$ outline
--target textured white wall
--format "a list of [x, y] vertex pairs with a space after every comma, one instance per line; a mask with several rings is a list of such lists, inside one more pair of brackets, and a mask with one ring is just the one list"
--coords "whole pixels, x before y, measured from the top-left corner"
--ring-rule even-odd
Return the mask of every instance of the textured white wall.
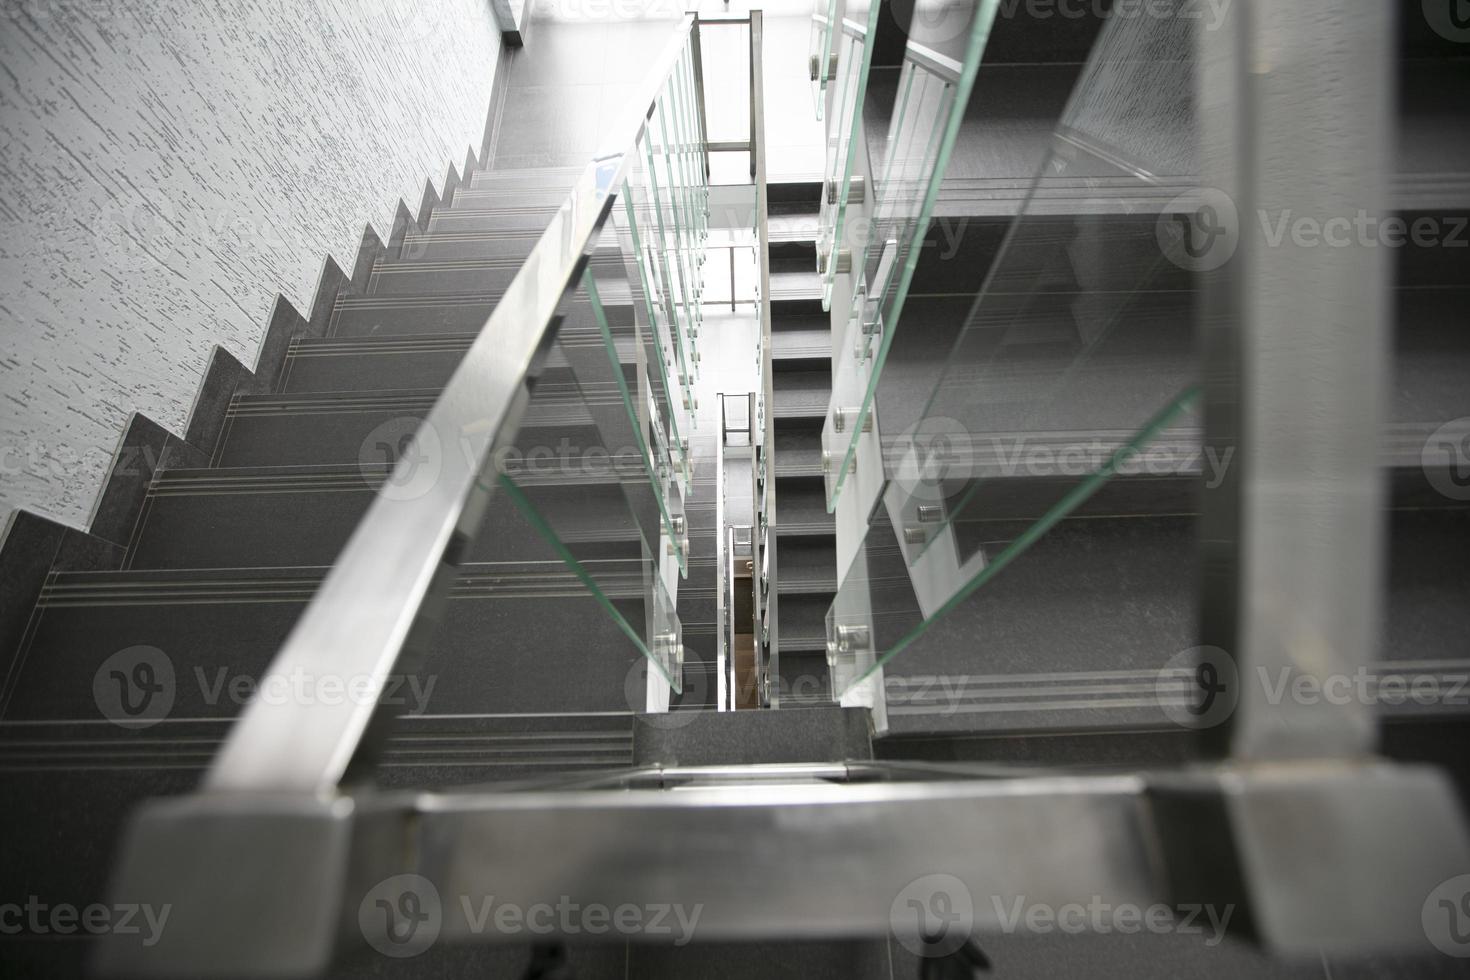
[[349, 272], [367, 221], [386, 239], [400, 196], [416, 211], [426, 178], [441, 190], [446, 169], [481, 143], [500, 38], [485, 0], [0, 0], [0, 391], [0, 527], [9, 509], [20, 506], [83, 527], [128, 414], [137, 409], [181, 435], [212, 344], [218, 343], [252, 367], [277, 291], [307, 313], [324, 257], [331, 253]]

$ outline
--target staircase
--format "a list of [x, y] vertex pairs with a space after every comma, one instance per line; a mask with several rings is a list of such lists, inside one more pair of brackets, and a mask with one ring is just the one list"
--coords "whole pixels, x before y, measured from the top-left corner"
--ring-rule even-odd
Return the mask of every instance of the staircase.
[[[1188, 82], [1169, 93], [1195, 42], [1175, 25], [1086, 17], [1045, 22], [1001, 15], [991, 25], [969, 99], [957, 108], [954, 150], [943, 173], [900, 321], [884, 324], [882, 363], [868, 355], [878, 436], [831, 436], [832, 420], [861, 401], [856, 389], [829, 398], [828, 506], [854, 511], [846, 554], [862, 539], [866, 565], [836, 570], [871, 607], [879, 654], [923, 623], [922, 634], [881, 668], [888, 729], [875, 747], [880, 756], [1054, 763], [1175, 762], [1215, 751], [1159, 711], [1158, 672], [1198, 645], [1203, 501], [1239, 475], [1227, 445], [1204, 443], [1203, 400], [1185, 400], [1145, 439], [1138, 434], [1205, 370], [1196, 324], [1220, 300], [1209, 273], [1163, 257], [1158, 230], [1201, 163], [1187, 155], [1201, 125]], [[1470, 626], [1434, 596], [1470, 588], [1470, 565], [1443, 557], [1467, 540], [1464, 505], [1433, 490], [1420, 451], [1437, 427], [1469, 412], [1470, 345], [1446, 332], [1470, 250], [1406, 244], [1394, 256], [1392, 416], [1381, 436], [1390, 499], [1386, 644], [1380, 673], [1421, 676], [1447, 691], [1467, 665], [1455, 638]], [[1466, 208], [1461, 132], [1431, 132], [1426, 115], [1443, 110], [1442, 89], [1463, 87], [1463, 54], [1407, 15], [1394, 60], [1402, 81], [1391, 212], [1406, 224], [1455, 225]], [[884, 39], [893, 27], [880, 19], [851, 180], [869, 192], [848, 207], [883, 230], [870, 190], [906, 140], [936, 139], [904, 118], [930, 111]], [[946, 440], [959, 440], [944, 473], [904, 491], [943, 519], [908, 516], [903, 525], [875, 494], [897, 482], [906, 451]], [[1466, 716], [1453, 705], [1378, 705], [1387, 725], [1459, 732]], [[1116, 450], [1132, 441], [1147, 464], [1105, 479], [1081, 503], [1066, 503]], [[998, 560], [1005, 569], [940, 615], [928, 611], [966, 578]], [[834, 375], [856, 357], [842, 339], [849, 315], [840, 293], [831, 305]], [[866, 246], [868, 287], [882, 293], [874, 271], [883, 242], [852, 240], [853, 263]], [[1131, 73], [1153, 58], [1152, 87], [1133, 85]], [[949, 31], [935, 47], [960, 59], [958, 31]], [[1061, 519], [1032, 541], [1025, 537], [1062, 506]], [[830, 101], [829, 136], [836, 128], [838, 101]], [[849, 19], [868, 5], [847, 3]]]
[[[274, 385], [232, 394], [218, 441], [203, 452], [171, 452], [154, 474], [118, 570], [52, 572], [9, 669], [0, 708], [0, 763], [10, 798], [26, 803], [6, 821], [10, 837], [57, 845], [7, 849], [2, 879], [15, 888], [83, 906], [102, 897], [124, 818], [144, 799], [194, 790], [239, 711], [374, 497], [392, 477], [394, 463], [461, 358], [564, 193], [561, 174], [481, 171], [373, 263], [365, 288], [338, 293], [325, 334], [293, 336]], [[455, 584], [434, 656], [422, 676], [400, 676], [385, 693], [402, 705], [373, 776], [381, 785], [426, 788], [627, 768], [632, 764], [633, 710], [626, 681], [640, 655], [513, 503], [498, 495], [485, 520], [497, 533], [478, 537]], [[644, 621], [639, 529], [610, 476], [546, 488], [538, 497], [559, 527], [583, 530], [573, 546], [607, 584], [629, 579], [611, 596], [631, 623]], [[517, 443], [524, 448], [603, 445], [587, 407], [610, 393], [591, 384], [579, 389], [573, 345], [587, 336], [568, 324], [548, 365]], [[114, 706], [112, 684], [130, 684], [143, 664], [153, 665], [158, 697], [134, 719]], [[88, 943], [9, 946], [41, 963], [80, 965]], [[576, 648], [547, 642], [549, 624], [579, 639]], [[576, 474], [577, 458], [564, 449], [547, 466]], [[427, 491], [402, 473], [389, 492]], [[124, 701], [147, 694], [118, 688]]]
[[[1243, 447], [1220, 424], [1266, 370], [1233, 372], [1210, 329], [1266, 330], [1226, 299], [1227, 274], [1179, 260], [1164, 231], [1197, 232], [1202, 132], [1189, 47], [1171, 26], [1087, 15], [1042, 21], [963, 3], [964, 23], [912, 6], [820, 0], [811, 60], [831, 143], [826, 182], [769, 182], [753, 198], [767, 276], [764, 414], [766, 532], [752, 586], [767, 601], [764, 710], [716, 711], [715, 599], [728, 584], [714, 560], [716, 401], [695, 396], [708, 191], [698, 15], [683, 18], [654, 66], [648, 103], [628, 94], [631, 146], [613, 152], [471, 157], [383, 242], [370, 230], [351, 277], [331, 263], [309, 318], [281, 307], [253, 372], [217, 353], [185, 439], [135, 419], [89, 536], [21, 514], [0, 554], [0, 637], [15, 649], [0, 677], [0, 783], [11, 801], [0, 873], [6, 892], [57, 903], [167, 902], [176, 915], [168, 943], [2, 941], [7, 972], [80, 976], [94, 959], [111, 975], [531, 976], [1005, 976], [1451, 976], [1454, 962], [1424, 955], [1425, 889], [1470, 865], [1463, 819], [1470, 712], [1453, 704], [1377, 703], [1356, 728], [1332, 713], [1265, 715], [1249, 699], [1217, 732], [1180, 718], [1207, 677], [1188, 656], [1241, 617], [1222, 515], [1252, 525], [1227, 503], [1252, 479], [1210, 452]], [[1470, 252], [1413, 244], [1395, 252], [1390, 410], [1379, 460], [1390, 488], [1380, 669], [1450, 683], [1464, 670], [1470, 518], [1455, 460], [1425, 456], [1444, 420], [1470, 417], [1470, 345], [1459, 328]], [[1463, 104], [1464, 55], [1411, 27], [1395, 49], [1403, 94], [1393, 206], [1405, 220], [1470, 218], [1462, 129], [1437, 135], [1430, 118]], [[693, 903], [710, 914], [695, 942], [478, 925], [466, 895], [516, 902]], [[1210, 944], [1184, 928], [1087, 937], [1005, 923], [1010, 899], [1056, 908], [1087, 898], [1137, 908], [1226, 902], [1239, 923]], [[445, 901], [424, 946], [395, 951], [394, 915], [416, 916], [425, 885]], [[1291, 593], [1307, 630], [1320, 598], [1378, 594], [1323, 567], [1321, 590]], [[514, 70], [533, 89], [566, 67], [554, 33]], [[1280, 428], [1341, 436], [1314, 401]], [[1339, 657], [1329, 628], [1277, 646]], [[961, 945], [944, 950], [957, 895], [973, 900]], [[1100, 447], [1079, 472], [1039, 465], [1081, 445]], [[1112, 471], [1123, 446], [1150, 453], [1150, 468]], [[752, 171], [764, 175], [761, 123], [751, 124]], [[759, 67], [762, 15], [745, 17]]]
[[830, 325], [820, 303], [820, 287], [814, 271], [820, 184], [772, 184], [769, 189], [772, 228], [769, 256], [772, 278], [771, 327], [772, 406], [769, 414], [774, 433], [772, 460], [778, 513], [773, 529], [779, 571], [774, 599], [779, 625], [777, 664], [779, 685], [775, 703], [781, 707], [832, 703], [831, 681], [825, 662], [825, 618], [836, 589], [835, 525], [822, 497], [821, 426], [831, 391]]

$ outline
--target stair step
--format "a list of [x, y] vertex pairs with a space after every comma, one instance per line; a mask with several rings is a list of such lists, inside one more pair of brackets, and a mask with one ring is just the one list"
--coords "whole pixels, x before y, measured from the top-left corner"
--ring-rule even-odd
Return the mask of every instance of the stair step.
[[[332, 564], [390, 474], [385, 466], [316, 466], [284, 468], [169, 470], [151, 485], [128, 558], [135, 569], [296, 567]], [[612, 473], [589, 477], [564, 477], [561, 486], [538, 481], [528, 493], [539, 511], [579, 559], [637, 559], [640, 555], [640, 530], [626, 503], [620, 483]], [[493, 494], [482, 531], [468, 547], [470, 561], [524, 562], [555, 561], [558, 555], [506, 494]], [[550, 464], [547, 470], [573, 469]]]
[[770, 276], [770, 294], [772, 303], [819, 300], [822, 294], [822, 282], [820, 276], [813, 270], [801, 272], [772, 272]]
[[829, 533], [824, 535], [800, 535], [782, 536], [777, 545], [778, 569], [777, 592], [783, 596], [789, 593], [812, 594], [834, 594], [837, 590], [836, 546], [835, 537]]
[[[384, 461], [384, 445], [396, 446], [415, 431], [432, 408], [440, 393], [434, 390], [393, 392], [333, 392], [292, 395], [238, 395], [228, 410], [225, 432], [214, 463], [224, 467], [332, 465]], [[549, 382], [540, 386], [523, 418], [518, 441], [525, 443], [549, 439], [553, 446], [564, 433], [578, 446], [587, 447], [599, 445], [588, 406], [604, 407], [622, 405], [621, 394], [612, 383], [595, 390], [574, 384]], [[457, 433], [436, 434], [442, 451], [458, 449], [462, 436]]]
[[540, 190], [557, 187], [571, 188], [585, 170], [584, 166], [493, 170], [480, 170], [471, 175], [470, 185], [473, 189]]
[[[431, 230], [424, 232], [413, 230], [405, 237], [397, 258], [407, 260], [478, 258], [516, 259], [522, 261], [529, 256], [542, 235], [540, 231], [522, 231], [448, 229], [436, 230], [431, 223]], [[621, 257], [622, 253], [613, 230], [605, 230], [598, 243], [595, 254]]]
[[340, 296], [334, 305], [329, 332], [333, 336], [359, 336], [462, 333], [477, 334], [483, 329], [500, 297], [496, 294], [480, 296]]
[[[797, 646], [790, 646], [782, 639], [778, 665], [780, 689], [780, 709], [829, 708], [834, 706], [831, 676], [825, 655], [825, 644], [815, 649], [803, 649]], [[783, 637], [785, 630], [784, 618], [782, 624]]]
[[[235, 716], [239, 700], [266, 668], [321, 581], [324, 568], [62, 573], [51, 579], [38, 602], [28, 636], [7, 676], [0, 712], [4, 722], [96, 720], [122, 716], [108, 699], [110, 671], [130, 672], [140, 660], [136, 646], [161, 651], [154, 676], [169, 694], [144, 709], [169, 719], [221, 719]], [[418, 686], [395, 681], [398, 700], [406, 712], [443, 715], [628, 711], [625, 680], [642, 656], [608, 613], [561, 562], [523, 565], [467, 564], [455, 583], [429, 658], [417, 675]], [[617, 610], [633, 625], [645, 621], [641, 562], [614, 563], [618, 578], [597, 569]], [[548, 623], [560, 634], [579, 638], [574, 645], [548, 644]], [[312, 677], [302, 679], [308, 696], [315, 696]], [[325, 675], [320, 696], [332, 696]], [[280, 696], [299, 697], [296, 687]]]
[[835, 515], [828, 512], [825, 483], [821, 476], [783, 477], [777, 472], [777, 523], [774, 530], [782, 537], [794, 535], [835, 535]]
[[[382, 751], [379, 771], [412, 769], [422, 773], [426, 768], [459, 770], [478, 780], [587, 768], [623, 768], [632, 765], [632, 713], [609, 712], [596, 714], [406, 715], [394, 720]], [[123, 769], [204, 769], [212, 762], [230, 731], [230, 719], [169, 719], [146, 729], [126, 729], [103, 720], [18, 723], [0, 723], [0, 773], [100, 771]]]
[[455, 208], [465, 210], [488, 210], [500, 208], [559, 208], [568, 198], [570, 188], [557, 186], [536, 188], [520, 186], [512, 187], [492, 185], [485, 187], [476, 187], [472, 185], [469, 189], [462, 189], [457, 192], [453, 203]]
[[831, 394], [831, 370], [783, 370], [773, 374], [773, 403], [771, 415], [774, 420], [824, 418], [829, 406]]
[[[411, 391], [441, 391], [475, 339], [468, 334], [390, 336], [297, 339], [291, 343], [280, 385], [280, 393], [309, 393], [406, 390]], [[631, 338], [620, 333], [614, 339], [619, 359], [631, 371], [636, 355]], [[549, 376], [568, 370], [567, 359], [559, 343], [548, 353], [545, 368]]]
[[427, 231], [431, 233], [498, 233], [516, 235], [532, 234], [538, 236], [546, 230], [558, 209], [554, 206], [517, 208], [492, 208], [463, 206], [457, 201], [455, 207], [437, 210], [429, 221]]
[[[1173, 658], [1196, 645], [1197, 522], [1189, 516], [1134, 516], [1064, 520], [1012, 562], [1003, 573], [941, 619], [885, 667], [890, 725], [894, 734], [951, 732], [997, 734], [1171, 726], [1156, 696], [1158, 673]], [[1470, 588], [1470, 569], [1463, 557], [1470, 544], [1470, 509], [1401, 510], [1390, 513], [1387, 609], [1381, 672], [1465, 676], [1470, 670], [1463, 646], [1468, 614], [1459, 598]], [[1450, 717], [1466, 709], [1457, 704], [1406, 704], [1382, 709]]]
[[825, 653], [826, 633], [826, 617], [831, 605], [832, 598], [830, 594], [822, 593], [810, 594], [790, 593], [779, 596], [780, 649], [784, 655], [788, 650]]
[[790, 329], [773, 330], [771, 341], [771, 355], [774, 362], [794, 360], [812, 360], [831, 359], [833, 348], [833, 342], [831, 330], [824, 326], [817, 329], [802, 330]]
[[[423, 259], [381, 258], [375, 266], [368, 285], [368, 295], [379, 297], [439, 295], [503, 295], [524, 264], [523, 257], [490, 258], [471, 257], [467, 258], [427, 258]], [[603, 250], [594, 256], [589, 267], [597, 283], [599, 294], [606, 292], [610, 298], [628, 296], [627, 271], [620, 252]]]
[[795, 273], [811, 274], [816, 272], [816, 245], [814, 240], [803, 237], [784, 240], [771, 240], [768, 250], [771, 275]]
[[[386, 288], [410, 288], [420, 291], [401, 295], [391, 293], [338, 297], [329, 331], [330, 336], [394, 336], [432, 334], [477, 333], [482, 330], [516, 271], [497, 265], [474, 265], [481, 259], [453, 262], [430, 273], [427, 267], [438, 267], [440, 263], [396, 263], [392, 266], [381, 266], [374, 279]], [[599, 258], [598, 291], [605, 312], [613, 323], [629, 322], [633, 297], [620, 260], [615, 266], [610, 256], [605, 266]], [[419, 267], [426, 275], [404, 275], [399, 282], [396, 271], [382, 272], [385, 268]], [[494, 287], [481, 292], [458, 292], [482, 286], [487, 280]], [[493, 267], [490, 281], [479, 277]]]
[[767, 196], [768, 214], [773, 215], [818, 215], [821, 205], [822, 183], [815, 181], [795, 182], [772, 183], [767, 185]]
[[[43, 883], [50, 901], [66, 901], [80, 908], [109, 900], [108, 890], [125, 824], [143, 801], [195, 791], [233, 721], [178, 718], [177, 712], [144, 730], [124, 729], [102, 719], [72, 723], [0, 723], [0, 784], [8, 800], [6, 832], [26, 847], [6, 847], [0, 857], [0, 881]], [[373, 773], [380, 787], [434, 791], [481, 783], [622, 770], [632, 766], [632, 714], [625, 710], [585, 714], [427, 716], [398, 718], [387, 740], [382, 760]], [[93, 949], [92, 941], [79, 935], [66, 942], [9, 942], [6, 949], [7, 974], [21, 976], [85, 976]], [[436, 950], [414, 960], [415, 976], [471, 975], [476, 969], [519, 976], [521, 966], [487, 967], [486, 950], [478, 950], [472, 963], [446, 964]], [[342, 978], [359, 975], [355, 969], [342, 964], [326, 976]], [[145, 939], [153, 929], [140, 914], [136, 920]]]
[[822, 430], [820, 424], [799, 425], [802, 420], [790, 419], [776, 426], [774, 432], [774, 459], [775, 473], [778, 480], [785, 477], [822, 476]]
[[367, 288], [367, 294], [373, 296], [476, 295], [502, 295], [523, 265], [523, 258], [476, 258], [380, 259], [375, 266]]

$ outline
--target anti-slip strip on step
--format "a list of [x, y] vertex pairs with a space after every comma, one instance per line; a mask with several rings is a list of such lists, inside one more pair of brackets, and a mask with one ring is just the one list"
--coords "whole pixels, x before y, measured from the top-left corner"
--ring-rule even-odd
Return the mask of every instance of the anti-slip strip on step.
[[[461, 309], [484, 307], [493, 308], [504, 296], [504, 289], [495, 292], [483, 293], [369, 294], [339, 297], [334, 307], [334, 315], [345, 312], [372, 311], [395, 311]], [[599, 296], [604, 307], [630, 306], [632, 302], [629, 282], [626, 278], [599, 280]], [[773, 299], [783, 298], [773, 294]]]
[[[410, 391], [305, 393], [297, 395], [254, 395], [238, 396], [229, 410], [228, 418], [237, 418], [393, 411], [412, 412], [428, 412], [438, 400], [441, 392], [433, 390]], [[551, 412], [577, 405], [607, 406], [622, 403], [621, 389], [614, 380], [580, 385], [549, 383], [538, 383], [526, 415], [533, 416], [539, 412]]]
[[[528, 742], [513, 734], [457, 737], [446, 735], [444, 741], [428, 745], [412, 745], [399, 734], [389, 736], [379, 764], [434, 766], [499, 766], [531, 764], [542, 765], [631, 763], [632, 729], [619, 732], [589, 732], [541, 733], [542, 742]], [[198, 740], [153, 739], [145, 743], [124, 737], [73, 742], [0, 741], [0, 771], [27, 771], [134, 768], [167, 768], [207, 766], [226, 742], [223, 733], [217, 738]]]
[[[190, 570], [161, 578], [157, 573], [86, 573], [94, 578], [77, 581], [75, 572], [59, 576], [44, 588], [36, 609], [132, 605], [229, 604], [260, 602], [304, 602], [314, 595], [327, 569], [317, 568], [249, 569], [263, 573], [259, 576], [238, 576], [239, 570]], [[580, 579], [559, 562], [529, 562], [464, 565], [450, 592], [452, 598], [588, 596], [587, 589]], [[620, 597], [643, 598], [643, 563], [636, 559], [597, 559], [581, 562], [603, 591]], [[201, 576], [219, 571], [234, 576], [200, 580]], [[149, 581], [132, 581], [145, 574]], [[114, 581], [96, 581], [97, 575]]]
[[[373, 279], [390, 276], [431, 275], [437, 273], [453, 272], [516, 273], [525, 265], [525, 259], [521, 257], [440, 257], [436, 258], [386, 258], [378, 260], [373, 271]], [[627, 270], [620, 252], [593, 257], [589, 265], [599, 285], [610, 289], [620, 280], [626, 282]]]
[[456, 334], [416, 336], [410, 335], [359, 337], [295, 338], [288, 349], [288, 358], [334, 357], [355, 355], [432, 353], [437, 352], [465, 352], [474, 343], [473, 335]]
[[836, 595], [838, 588], [835, 573], [830, 577], [825, 575], [808, 578], [796, 578], [784, 569], [777, 581], [777, 595]]
[[423, 308], [464, 308], [480, 306], [494, 306], [503, 296], [503, 292], [487, 294], [460, 294], [450, 295], [434, 294], [412, 295], [361, 295], [339, 298], [336, 307], [336, 311], [371, 310], [409, 310]]
[[[258, 468], [236, 471], [224, 469], [171, 470], [161, 474], [150, 488], [149, 495], [155, 497], [354, 491], [376, 492], [393, 473], [394, 467], [383, 464], [340, 464], [305, 467]], [[557, 466], [558, 462], [581, 464], [584, 458], [574, 452], [538, 457], [535, 461], [507, 458], [500, 470], [522, 487], [583, 486], [624, 484], [641, 485], [647, 482], [646, 462], [641, 455], [631, 453], [599, 455], [595, 471], [578, 473], [573, 466]]]
[[[431, 222], [430, 230], [425, 232], [412, 232], [405, 239], [402, 251], [411, 252], [413, 248], [423, 245], [450, 244], [470, 244], [524, 242], [528, 253], [540, 239], [543, 233], [520, 230], [507, 232], [485, 231], [442, 231], [434, 230]], [[609, 257], [622, 255], [621, 246], [615, 239], [600, 239], [594, 248], [594, 259], [605, 254]], [[461, 215], [467, 212], [454, 212]], [[525, 261], [523, 256], [519, 261]]]
[[[467, 353], [475, 339], [475, 334], [467, 332], [447, 335], [428, 335], [421, 340], [411, 335], [325, 338], [294, 341], [287, 353], [287, 363], [337, 358], [376, 356], [405, 356]], [[544, 370], [566, 370], [571, 368], [561, 345], [580, 345], [585, 337], [587, 343], [602, 347], [603, 341], [599, 330], [564, 324], [558, 335], [559, 342], [547, 354]], [[638, 345], [633, 338], [619, 335], [615, 340], [615, 349], [620, 362], [627, 366], [634, 365]], [[358, 389], [344, 389], [348, 392]]]

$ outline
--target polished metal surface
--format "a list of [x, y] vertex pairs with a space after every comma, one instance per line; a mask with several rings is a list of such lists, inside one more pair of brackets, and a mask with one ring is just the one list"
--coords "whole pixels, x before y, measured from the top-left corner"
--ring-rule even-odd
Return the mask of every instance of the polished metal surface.
[[[693, 786], [673, 792], [553, 794], [504, 798], [494, 794], [420, 798], [417, 808], [424, 848], [415, 871], [434, 881], [441, 895], [483, 895], [492, 881], [496, 899], [528, 906], [567, 897], [581, 904], [674, 904], [702, 907], [698, 936], [703, 940], [884, 935], [891, 929], [891, 904], [915, 879], [941, 871], [958, 879], [973, 895], [977, 929], [999, 929], [992, 894], [1060, 904], [1090, 895], [1147, 905], [1163, 897], [1163, 883], [1151, 858], [1142, 782], [1132, 776], [1007, 782], [836, 785], [817, 781]], [[451, 936], [476, 938], [469, 922], [449, 915], [444, 926]]]
[[[1327, 217], [1388, 212], [1394, 109], [1392, 89], [1395, 14], [1391, 4], [1349, 3], [1322, 9], [1252, 0], [1234, 6], [1221, 30], [1199, 32], [1204, 89], [1238, 95], [1202, 104], [1207, 185], [1216, 188], [1199, 213], [1231, 220], [1219, 207], [1234, 208], [1239, 244], [1209, 281], [1201, 313], [1207, 353], [1206, 445], [1218, 452], [1235, 450], [1237, 463], [1221, 488], [1205, 493], [1204, 643], [1217, 649], [1213, 671], [1228, 669], [1240, 679], [1289, 673], [1326, 682], [1367, 669], [1379, 649], [1385, 579], [1385, 494], [1375, 437], [1388, 422], [1391, 251], [1364, 240], [1338, 247], [1307, 247], [1288, 239], [1273, 243], [1258, 215], [1305, 214]], [[1260, 684], [1240, 683], [1241, 700], [1231, 719], [1231, 754], [1253, 758], [1351, 756], [1372, 748], [1376, 737], [1372, 706], [1357, 699], [1269, 699]]]
[[[630, 114], [580, 177], [486, 323], [422, 426], [448, 445], [464, 445], [464, 451], [442, 453], [439, 477], [423, 495], [409, 501], [377, 497], [268, 671], [267, 677], [338, 676], [377, 694], [405, 654], [428, 643], [442, 597], [467, 542], [476, 534], [494, 485], [493, 456], [497, 446], [513, 437], [539, 367], [555, 334], [554, 316], [565, 295], [574, 287], [598, 239], [655, 101], [688, 44], [694, 17], [684, 17], [651, 71], [644, 95], [630, 102]], [[210, 772], [206, 785], [213, 790], [269, 790], [317, 793], [332, 791], [345, 773], [378, 706], [375, 698], [252, 700]], [[407, 453], [399, 468], [419, 465]]]
[[[172, 903], [176, 920], [151, 948], [115, 936], [102, 948], [104, 973], [135, 976], [309, 975], [370, 939], [358, 925], [359, 909], [382, 883], [404, 876], [439, 898], [436, 936], [447, 942], [524, 943], [524, 931], [487, 928], [474, 914], [488, 895], [504, 906], [678, 906], [697, 916], [700, 941], [874, 937], [895, 929], [894, 906], [918, 882], [941, 884], [956, 908], [968, 909], [968, 934], [999, 933], [1016, 900], [1056, 909], [1071, 903], [1229, 909], [1243, 934], [1289, 954], [1389, 949], [1422, 941], [1419, 907], [1445, 874], [1470, 862], [1470, 852], [1451, 786], [1433, 769], [1372, 763], [1250, 765], [1125, 775], [1021, 775], [994, 767], [907, 767], [876, 763], [641, 768], [557, 787], [366, 795], [330, 804], [258, 794], [215, 794], [155, 803], [145, 810], [130, 839], [124, 878], [133, 901]], [[1371, 848], [1381, 861], [1356, 860]]]
[[[779, 525], [774, 465], [775, 431], [770, 414], [775, 399], [772, 360], [772, 333], [769, 211], [766, 160], [763, 54], [763, 23], [761, 11], [752, 11], [752, 141], [756, 147], [752, 156], [756, 194], [757, 255], [759, 259], [760, 362], [760, 403], [764, 420], [758, 465], [766, 467], [763, 481], [758, 468], [755, 502], [757, 512], [753, 537], [756, 552], [753, 556], [757, 613], [764, 613], [764, 623], [756, 623], [757, 676], [764, 679], [779, 677], [779, 613], [777, 601], [778, 553], [775, 534], [769, 530]], [[780, 708], [779, 684], [766, 683], [762, 686], [770, 692], [769, 707]]]

